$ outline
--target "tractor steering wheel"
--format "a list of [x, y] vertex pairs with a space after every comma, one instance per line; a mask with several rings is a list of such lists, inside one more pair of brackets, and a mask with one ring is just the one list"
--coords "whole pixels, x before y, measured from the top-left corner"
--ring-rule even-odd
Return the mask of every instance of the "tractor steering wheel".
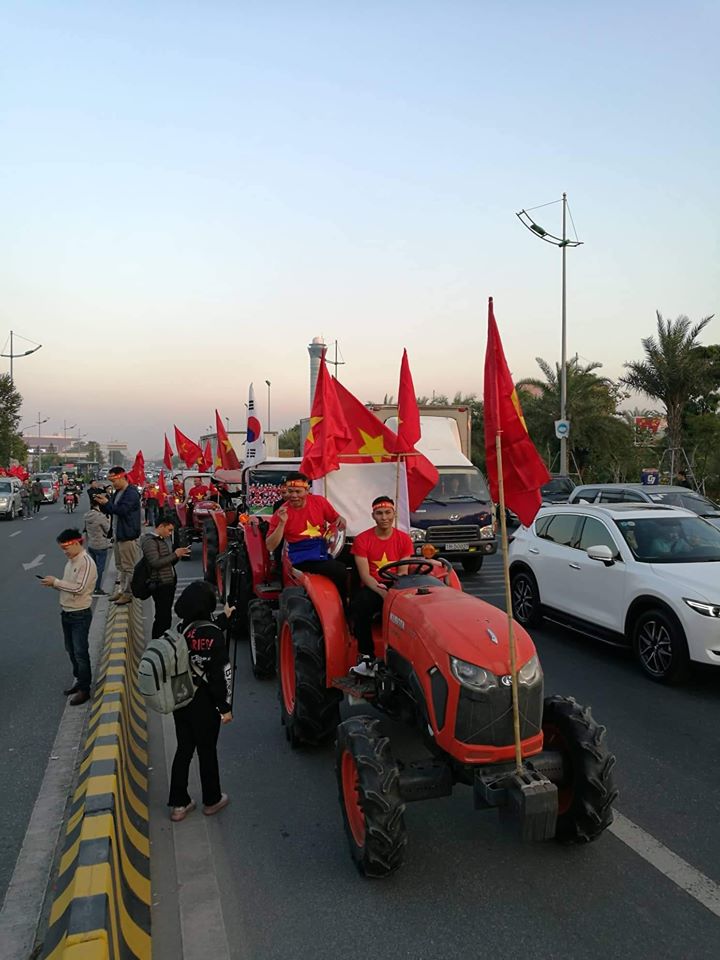
[[385, 583], [390, 584], [396, 583], [401, 576], [392, 569], [413, 564], [417, 569], [414, 571], [415, 575], [429, 575], [436, 565], [432, 560], [410, 557], [389, 562], [377, 570], [379, 578]]

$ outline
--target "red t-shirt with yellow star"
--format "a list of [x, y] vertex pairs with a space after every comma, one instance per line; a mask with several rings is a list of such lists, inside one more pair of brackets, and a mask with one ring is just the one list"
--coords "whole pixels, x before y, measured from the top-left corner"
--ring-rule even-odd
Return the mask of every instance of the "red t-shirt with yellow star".
[[209, 492], [209, 488], [203, 484], [198, 485], [193, 485], [188, 492], [188, 499], [194, 502], [197, 502], [205, 498]]
[[394, 527], [389, 539], [381, 539], [376, 532], [376, 528], [371, 528], [356, 536], [352, 546], [352, 555], [364, 557], [368, 560], [369, 571], [375, 580], [382, 583], [377, 570], [388, 562], [414, 556], [414, 550], [412, 540], [408, 534]]
[[[297, 563], [307, 560], [323, 560], [328, 558], [326, 543], [324, 539], [327, 524], [334, 522], [339, 516], [336, 510], [324, 496], [309, 494], [303, 508], [294, 508], [288, 505], [287, 518], [283, 536], [288, 545], [288, 552], [292, 562]], [[272, 533], [280, 523], [280, 516], [275, 512], [270, 519], [268, 534]]]

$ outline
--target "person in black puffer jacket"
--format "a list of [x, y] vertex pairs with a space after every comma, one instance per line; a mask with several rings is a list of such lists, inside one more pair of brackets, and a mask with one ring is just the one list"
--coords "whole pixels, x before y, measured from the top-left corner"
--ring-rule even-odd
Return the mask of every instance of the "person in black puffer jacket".
[[223, 631], [234, 609], [225, 604], [225, 612], [215, 619], [216, 591], [208, 582], [196, 581], [187, 586], [176, 602], [174, 609], [181, 621], [179, 627], [186, 639], [193, 669], [196, 692], [191, 703], [173, 712], [177, 741], [177, 749], [173, 760], [168, 804], [171, 808], [170, 820], [178, 823], [197, 807], [187, 792], [190, 762], [196, 749], [198, 754], [204, 815], [213, 815], [225, 807], [230, 799], [221, 791], [217, 753], [217, 742], [220, 726], [232, 720], [230, 701], [232, 693], [232, 675]]

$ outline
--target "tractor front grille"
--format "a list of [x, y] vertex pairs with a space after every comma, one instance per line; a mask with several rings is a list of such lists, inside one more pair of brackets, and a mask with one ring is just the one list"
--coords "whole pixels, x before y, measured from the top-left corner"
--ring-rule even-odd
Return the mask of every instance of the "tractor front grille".
[[479, 526], [475, 525], [445, 525], [441, 526], [431, 526], [427, 528], [426, 540], [433, 543], [440, 542], [459, 542], [466, 543], [479, 540], [480, 538]]
[[[510, 687], [502, 684], [485, 694], [476, 693], [461, 686], [455, 725], [455, 738], [462, 742], [475, 745], [506, 746], [513, 744], [512, 696]], [[540, 677], [532, 686], [519, 685], [520, 737], [524, 740], [539, 733], [541, 728], [543, 707], [543, 681]]]

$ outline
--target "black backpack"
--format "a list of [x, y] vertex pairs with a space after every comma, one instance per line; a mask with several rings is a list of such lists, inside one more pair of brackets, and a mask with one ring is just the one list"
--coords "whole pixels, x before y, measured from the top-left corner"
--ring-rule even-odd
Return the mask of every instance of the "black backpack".
[[133, 596], [138, 599], [143, 600], [148, 599], [152, 593], [152, 587], [154, 583], [153, 573], [148, 562], [143, 555], [135, 566], [133, 572], [130, 584], [130, 589]]

